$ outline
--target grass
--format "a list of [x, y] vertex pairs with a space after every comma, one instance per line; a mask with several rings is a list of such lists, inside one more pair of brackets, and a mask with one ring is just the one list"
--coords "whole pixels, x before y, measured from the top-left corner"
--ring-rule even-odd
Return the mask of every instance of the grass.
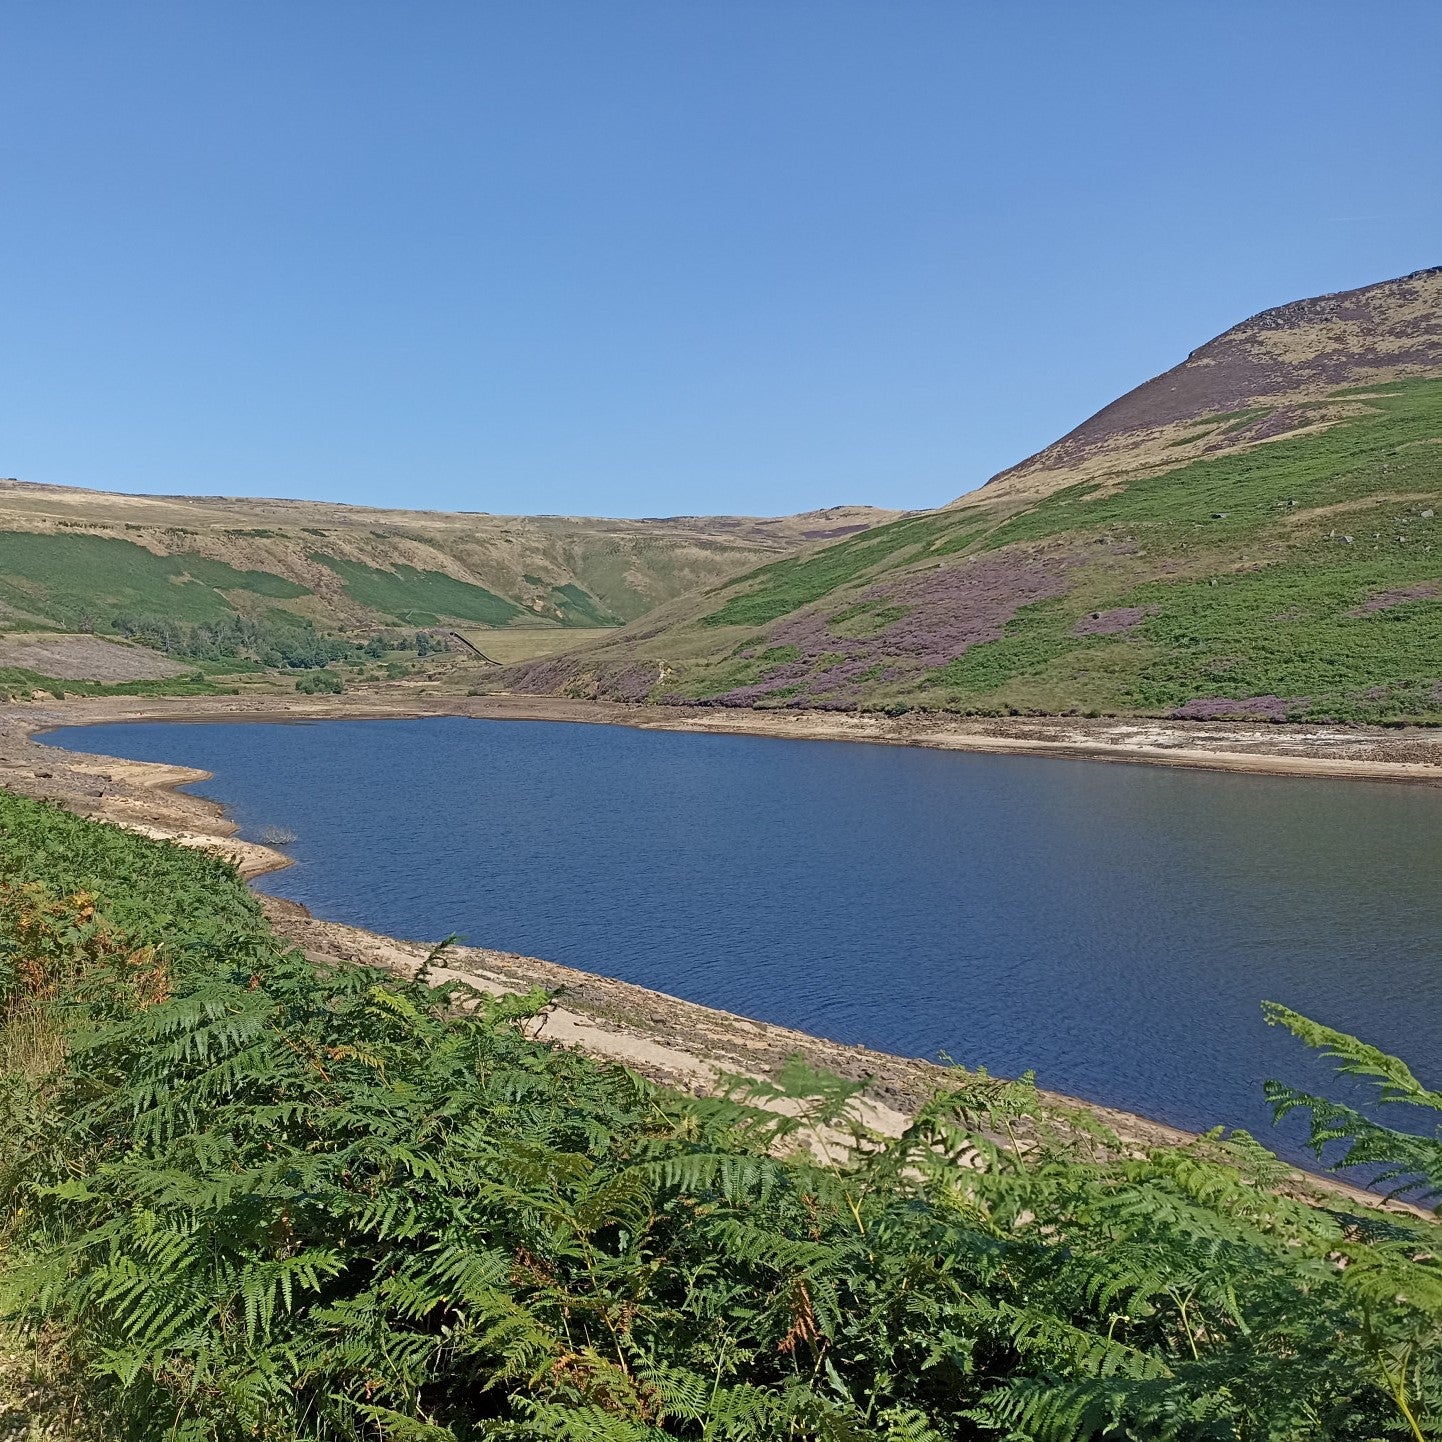
[[[55, 678], [23, 668], [0, 667], [0, 699], [9, 700], [19, 697], [30, 697], [34, 691], [43, 691], [59, 699], [65, 696], [101, 697], [106, 696], [200, 696], [226, 694], [231, 688], [216, 683], [198, 664], [196, 672], [167, 678], [107, 683], [83, 679]], [[220, 673], [228, 676], [235, 668], [227, 668]]]
[[551, 589], [551, 601], [561, 613], [562, 624], [568, 627], [604, 627], [619, 624], [619, 619], [587, 592], [578, 586], [568, 583]]
[[[795, 646], [752, 647], [743, 641], [725, 661], [701, 671], [668, 682], [665, 688], [668, 693], [688, 700], [707, 700], [765, 680], [779, 669], [798, 660], [801, 653]], [[795, 694], [794, 689], [785, 695]], [[777, 697], [785, 699], [778, 691]], [[742, 654], [751, 650], [751, 655]]]
[[383, 570], [322, 553], [312, 553], [309, 558], [326, 566], [343, 579], [345, 592], [351, 599], [407, 625], [432, 626], [444, 619], [503, 626], [527, 615], [525, 609], [483, 587], [462, 581], [442, 572], [425, 571], [400, 563], [392, 570]]
[[0, 600], [75, 629], [86, 616], [98, 627], [107, 627], [116, 612], [157, 613], [191, 623], [220, 619], [234, 610], [225, 593], [242, 593], [261, 598], [288, 600], [310, 595], [306, 587], [264, 571], [240, 571], [224, 563], [194, 554], [159, 556], [134, 542], [95, 536], [0, 532]]
[[[977, 647], [925, 679], [928, 695], [946, 705], [1041, 703], [1039, 709], [1171, 710], [1194, 698], [1275, 696], [1290, 699], [1296, 719], [1385, 722], [1442, 720], [1442, 598], [1421, 598], [1369, 614], [1353, 614], [1372, 595], [1442, 579], [1442, 458], [1436, 447], [1415, 444], [1442, 434], [1442, 384], [1412, 381], [1371, 401], [1378, 410], [1326, 432], [1180, 468], [1078, 506], [1063, 492], [998, 528], [983, 544], [1054, 537], [1070, 526], [1069, 539], [1106, 536], [1146, 555], [1113, 563], [1112, 574], [1083, 576], [1073, 596], [1020, 612], [1000, 641]], [[1077, 638], [1070, 629], [1086, 611], [1107, 606], [1139, 606], [1152, 610], [1129, 635]], [[1139, 579], [1160, 562], [1175, 571], [1176, 578]]]
[[1318, 433], [1263, 444], [1233, 454], [1199, 461], [1134, 481], [1119, 490], [1095, 494], [1095, 482], [1062, 489], [994, 529], [982, 543], [986, 549], [1073, 533], [1092, 534], [1139, 527], [1149, 546], [1177, 547], [1183, 540], [1213, 548], [1239, 548], [1272, 530], [1293, 499], [1310, 509], [1369, 501], [1380, 494], [1419, 490], [1432, 494], [1442, 492], [1438, 456], [1408, 446], [1442, 435], [1442, 381], [1421, 380], [1403, 383], [1365, 402], [1368, 412]]
[[[1368, 390], [1359, 413], [1326, 429], [1179, 466], [1110, 491], [1093, 480], [1060, 490], [1022, 512], [995, 521], [966, 510], [904, 520], [808, 555], [768, 565], [731, 584], [729, 597], [701, 626], [745, 623], [762, 629], [804, 607], [832, 605], [829, 632], [885, 662], [887, 628], [903, 618], [911, 634], [927, 627], [926, 593], [908, 590], [908, 607], [887, 601], [884, 580], [946, 556], [987, 554], [1008, 546], [1070, 559], [1067, 596], [1021, 608], [996, 640], [972, 646], [946, 665], [882, 682], [879, 671], [862, 673], [863, 703], [988, 711], [1167, 713], [1199, 698], [1281, 697], [1297, 720], [1442, 723], [1442, 596], [1422, 597], [1370, 614], [1355, 614], [1370, 596], [1442, 580], [1442, 426], [1442, 381], [1418, 380]], [[704, 700], [763, 678], [733, 650], [680, 662], [673, 690]], [[1086, 614], [1121, 606], [1147, 612], [1129, 632], [1079, 636], [1074, 627]], [[1211, 426], [1246, 427], [1261, 413], [1256, 408], [1202, 419]], [[765, 631], [744, 644], [759, 655], [766, 651]], [[810, 662], [817, 674], [835, 663], [820, 655]]]
[[1139, 633], [1158, 648], [1156, 657], [1142, 664], [1121, 699], [1145, 709], [1166, 709], [1199, 695], [1251, 696], [1272, 695], [1295, 699], [1298, 717], [1344, 720], [1442, 720], [1442, 597], [1415, 600], [1369, 614], [1351, 614], [1367, 596], [1409, 579], [1442, 578], [1442, 557], [1435, 554], [1420, 565], [1373, 560], [1333, 566], [1290, 565], [1179, 585], [1152, 585], [1138, 588], [1129, 599], [1136, 604], [1157, 603], [1161, 610], [1141, 623]]
[[533, 659], [587, 644], [614, 634], [615, 627], [590, 628], [547, 626], [516, 626], [497, 630], [483, 630], [461, 627], [459, 631], [491, 659], [505, 665]]
[[840, 589], [927, 554], [943, 555], [965, 547], [981, 529], [966, 511], [902, 519], [804, 555], [772, 562], [726, 584], [723, 590], [745, 589], [729, 598], [719, 609], [701, 618], [702, 626], [765, 625]]
[[1129, 634], [1077, 637], [1071, 629], [1092, 606], [1071, 597], [1023, 608], [999, 641], [976, 647], [929, 675], [924, 683], [932, 704], [974, 706], [986, 700], [1044, 710], [1099, 708], [1108, 710], [1169, 711], [1194, 698], [1275, 696], [1292, 699], [1294, 719], [1383, 722], [1442, 720], [1442, 597], [1414, 600], [1368, 614], [1353, 614], [1368, 597], [1411, 581], [1442, 579], [1442, 561], [1435, 552], [1400, 560], [1392, 557], [1322, 565], [1306, 553], [1288, 563], [1178, 582], [1146, 582], [1107, 599], [1110, 604], [1154, 608]]
[[865, 601], [845, 608], [829, 618], [828, 625], [830, 632], [838, 637], [855, 638], [865, 638], [878, 634], [896, 621], [911, 613], [914, 607], [903, 605], [887, 605], [878, 601]]

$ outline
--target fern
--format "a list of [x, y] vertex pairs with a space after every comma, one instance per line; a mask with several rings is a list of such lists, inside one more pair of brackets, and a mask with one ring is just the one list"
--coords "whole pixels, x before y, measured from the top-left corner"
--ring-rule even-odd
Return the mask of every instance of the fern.
[[[276, 941], [238, 877], [217, 862], [0, 794], [0, 1039], [49, 1027], [54, 1044], [0, 1075], [0, 1187], [7, 1202], [0, 1309], [35, 1335], [62, 1333], [85, 1390], [80, 1409], [125, 1441], [479, 1442], [483, 1438], [696, 1439], [700, 1442], [959, 1442], [964, 1439], [1418, 1439], [1436, 1435], [1442, 1408], [1442, 1228], [1300, 1195], [1290, 1170], [1244, 1134], [1219, 1134], [1137, 1156], [1088, 1116], [1045, 1104], [1033, 1084], [954, 1071], [901, 1139], [871, 1136], [857, 1116], [858, 1085], [790, 1061], [772, 1080], [736, 1079], [721, 1097], [692, 1098], [526, 1038], [524, 1025], [550, 998], [491, 999], [432, 981], [436, 954], [411, 982], [357, 967], [320, 967]], [[1405, 1068], [1321, 1029], [1306, 1033], [1400, 1101], [1430, 1097]], [[1429, 1175], [1385, 1136], [1314, 1108], [1395, 1181]]]

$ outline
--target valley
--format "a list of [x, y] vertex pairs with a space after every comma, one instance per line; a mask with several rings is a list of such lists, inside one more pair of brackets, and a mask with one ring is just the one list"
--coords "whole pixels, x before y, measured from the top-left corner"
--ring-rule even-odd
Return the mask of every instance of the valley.
[[1319, 724], [1432, 725], [1442, 711], [1442, 269], [1281, 307], [1239, 325], [1029, 459], [940, 510], [903, 514], [850, 505], [784, 518], [690, 517], [635, 521], [378, 511], [313, 502], [129, 496], [0, 482], [0, 689], [17, 700], [54, 695], [278, 695], [296, 688], [423, 695], [521, 694], [767, 712], [1160, 718]]
[[1335, 0], [1221, 16], [1208, 6], [678, 5], [162, 4], [10, 7], [0, 17], [7, 64], [0, 514], [0, 1442], [1442, 1442], [1442, 149], [1435, 75], [1442, 11], [1414, 1], [1383, 22]]

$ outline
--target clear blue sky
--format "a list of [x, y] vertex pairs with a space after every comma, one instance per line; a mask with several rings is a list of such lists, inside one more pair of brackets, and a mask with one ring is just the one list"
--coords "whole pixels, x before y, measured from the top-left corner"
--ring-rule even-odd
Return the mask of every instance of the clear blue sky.
[[5, 120], [0, 128], [0, 475], [113, 489], [295, 496], [446, 508], [635, 515], [720, 511], [774, 513], [847, 502], [938, 505], [1040, 447], [1116, 396], [1258, 308], [1442, 263], [1442, 3], [1432, 0], [965, 3], [961, 0], [225, 0], [8, 0], [0, 11]]

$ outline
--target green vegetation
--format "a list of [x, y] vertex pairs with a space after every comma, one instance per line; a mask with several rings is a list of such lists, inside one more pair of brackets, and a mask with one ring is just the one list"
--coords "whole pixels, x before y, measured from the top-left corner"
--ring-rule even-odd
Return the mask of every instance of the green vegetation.
[[201, 671], [163, 679], [133, 680], [109, 683], [83, 679], [57, 678], [24, 668], [0, 667], [0, 700], [10, 701], [18, 697], [30, 697], [37, 691], [47, 692], [58, 699], [67, 696], [194, 696], [223, 694], [224, 690]]
[[1371, 613], [1356, 613], [1366, 598], [1402, 585], [1405, 576], [1442, 577], [1442, 557], [1421, 567], [1365, 561], [1322, 568], [1303, 563], [1178, 585], [1148, 585], [1130, 593], [1128, 604], [1160, 603], [1159, 613], [1142, 621], [1137, 633], [1157, 648], [1156, 657], [1141, 664], [1120, 699], [1142, 709], [1171, 708], [1199, 695], [1218, 693], [1233, 697], [1273, 695], [1294, 699], [1298, 719], [1371, 720], [1422, 718], [1442, 714], [1442, 586], [1436, 596], [1405, 601]]
[[963, 531], [969, 538], [976, 533], [975, 517], [964, 511], [898, 520], [799, 557], [790, 557], [765, 565], [719, 588], [730, 591], [743, 586], [750, 587], [741, 594], [731, 596], [720, 609], [702, 618], [703, 625], [762, 625], [778, 619], [849, 584], [917, 558], [917, 553], [935, 546], [938, 554], [946, 554]]
[[1442, 563], [1409, 569], [1405, 563], [1368, 561], [1321, 567], [1299, 561], [1202, 580], [1146, 583], [1108, 599], [1109, 604], [1153, 609], [1128, 634], [1078, 637], [1072, 629], [1086, 609], [1067, 599], [1024, 607], [999, 641], [976, 647], [929, 675], [927, 685], [944, 694], [948, 704], [965, 706], [992, 700], [1049, 710], [1085, 705], [1112, 711], [1167, 711], [1204, 696], [1285, 698], [1291, 719], [1347, 721], [1428, 720], [1442, 715], [1442, 590], [1369, 612], [1360, 609], [1369, 598], [1406, 587], [1407, 581], [1442, 576]]
[[[1071, 540], [1105, 539], [1126, 548], [1121, 559], [1091, 563], [1071, 598], [1023, 608], [998, 642], [976, 647], [926, 678], [927, 691], [949, 705], [1010, 704], [1038, 709], [1171, 710], [1196, 697], [1281, 697], [1294, 719], [1357, 721], [1436, 720], [1442, 714], [1442, 446], [1415, 443], [1442, 437], [1442, 382], [1409, 382], [1368, 402], [1379, 410], [1328, 431], [1173, 470], [1079, 505], [1064, 491], [999, 527], [983, 543], [989, 549], [1020, 537], [1033, 542], [1066, 526]], [[1107, 606], [1144, 608], [1149, 613], [1127, 634], [1079, 637], [1072, 628], [1088, 611]], [[1162, 568], [1177, 578], [1138, 580]], [[1407, 591], [1377, 610], [1366, 603]]]
[[96, 629], [118, 611], [160, 615], [191, 624], [220, 620], [234, 610], [225, 593], [244, 593], [260, 598], [288, 600], [310, 595], [306, 588], [269, 572], [237, 570], [224, 563], [194, 554], [160, 556], [130, 541], [85, 535], [58, 535], [0, 531], [0, 599], [18, 610], [46, 618], [73, 630]]
[[523, 608], [484, 588], [435, 571], [422, 571], [401, 563], [392, 570], [383, 570], [322, 553], [313, 553], [310, 558], [328, 567], [343, 579], [346, 593], [353, 600], [409, 625], [436, 625], [442, 617], [498, 626], [505, 625], [526, 614]]
[[793, 646], [766, 646], [763, 638], [752, 638], [739, 644], [723, 662], [702, 672], [694, 672], [674, 682], [669, 681], [664, 689], [671, 694], [687, 699], [703, 700], [764, 681], [779, 669], [800, 660], [800, 650]]
[[298, 679], [295, 684], [296, 691], [303, 694], [341, 694], [346, 690], [343, 678], [336, 672], [327, 668], [309, 671]]
[[911, 613], [914, 607], [903, 605], [886, 605], [878, 601], [866, 601], [850, 606], [828, 618], [828, 628], [833, 635], [840, 637], [863, 638], [878, 634], [896, 621]]
[[[1442, 380], [1410, 380], [1313, 403], [1328, 427], [1183, 464], [1112, 487], [1093, 479], [1061, 489], [1019, 512], [986, 511], [984, 498], [963, 509], [910, 518], [753, 572], [724, 587], [725, 603], [692, 624], [673, 663], [661, 642], [648, 644], [646, 656], [669, 661], [668, 694], [712, 700], [767, 680], [756, 659], [825, 625], [836, 646], [811, 647], [783, 678], [788, 694], [739, 695], [739, 705], [827, 700], [824, 677], [844, 659], [869, 663], [843, 692], [846, 704], [887, 709], [916, 706], [984, 713], [1170, 713], [1196, 703], [1201, 712], [1297, 720], [1388, 723], [1442, 722]], [[1266, 406], [1194, 421], [1192, 426], [1235, 431], [1274, 419]], [[707, 630], [725, 623], [759, 628], [742, 646], [706, 653]], [[964, 644], [967, 607], [998, 618], [1001, 638]], [[1042, 564], [1067, 588], [1065, 596], [1038, 602], [1027, 585]], [[1087, 624], [1108, 610], [1134, 613], [1127, 622]], [[918, 664], [911, 657], [945, 652], [955, 644], [953, 660]], [[958, 589], [958, 569], [979, 578], [972, 592]], [[1301, 405], [1293, 429], [1309, 425], [1310, 407]]]
[[333, 635], [322, 634], [311, 622], [274, 608], [265, 618], [256, 619], [231, 613], [215, 621], [191, 626], [164, 616], [135, 616], [124, 614], [115, 617], [111, 625], [116, 633], [170, 655], [204, 662], [231, 663], [234, 669], [244, 669], [251, 665], [297, 668], [323, 667], [331, 661], [354, 658], [364, 649]]
[[[278, 943], [235, 873], [220, 862], [0, 793], [0, 1186], [6, 1198], [0, 1299], [10, 1319], [67, 1361], [49, 1381], [76, 1437], [187, 1442], [500, 1439], [941, 1442], [1102, 1438], [1317, 1442], [1434, 1438], [1442, 1424], [1442, 1235], [1436, 1222], [1296, 1201], [1286, 1168], [1244, 1135], [1137, 1153], [1090, 1119], [1046, 1110], [1031, 1085], [957, 1073], [901, 1140], [870, 1138], [850, 1120], [855, 1087], [792, 1063], [776, 1082], [698, 1099], [526, 1039], [520, 1024], [545, 998], [490, 999], [350, 966], [326, 970]], [[1389, 1133], [1359, 1115], [1276, 1088], [1277, 1106], [1310, 1109], [1322, 1132], [1345, 1131], [1361, 1159], [1442, 1183], [1437, 1143]], [[1411, 1100], [1442, 1107], [1389, 1058], [1279, 1012], [1276, 1018]]]
[[[1245, 554], [1247, 543], [1285, 539], [1277, 530], [1292, 502], [1308, 510], [1374, 503], [1379, 497], [1408, 493], [1435, 495], [1442, 491], [1442, 456], [1432, 443], [1442, 437], [1442, 381], [1417, 380], [1370, 392], [1361, 414], [1322, 431], [1180, 466], [1097, 495], [1094, 483], [1062, 489], [992, 530], [983, 543], [989, 549], [1061, 534], [1094, 536], [1116, 529], [1145, 538], [1145, 546], [1180, 552], [1182, 545]], [[1373, 541], [1369, 524], [1365, 541]]]
[[568, 584], [551, 588], [551, 601], [560, 612], [563, 625], [581, 627], [606, 627], [620, 624], [620, 620], [578, 585]]

